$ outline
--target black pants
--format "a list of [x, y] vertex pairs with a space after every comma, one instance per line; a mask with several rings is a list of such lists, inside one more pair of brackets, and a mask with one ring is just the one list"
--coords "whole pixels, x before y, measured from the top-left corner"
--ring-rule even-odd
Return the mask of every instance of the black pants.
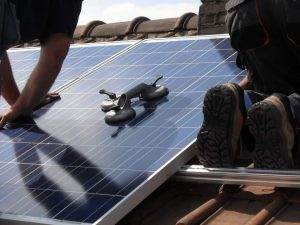
[[280, 93], [285, 95], [289, 98], [295, 119], [300, 122], [300, 29], [300, 1], [288, 0], [230, 0], [226, 6], [228, 14], [227, 13], [226, 21], [231, 39], [232, 46], [238, 51], [239, 55], [237, 61], [239, 66], [248, 70], [248, 77], [253, 84], [254, 91], [262, 94], [257, 94], [262, 98], [258, 98], [257, 101], [261, 100], [267, 96], [276, 93]]

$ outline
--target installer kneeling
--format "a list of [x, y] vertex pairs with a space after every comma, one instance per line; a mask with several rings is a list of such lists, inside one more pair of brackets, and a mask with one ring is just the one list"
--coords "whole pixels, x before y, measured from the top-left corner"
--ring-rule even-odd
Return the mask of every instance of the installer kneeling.
[[240, 1], [230, 0], [226, 6], [227, 12], [226, 23], [230, 34], [232, 47], [238, 51], [237, 64], [240, 68], [247, 70], [247, 76], [238, 84], [226, 84], [214, 87], [206, 93], [203, 110], [204, 114], [204, 121], [197, 138], [197, 145], [200, 162], [207, 167], [233, 167], [235, 159], [239, 156], [240, 143], [242, 130], [249, 129], [250, 133], [241, 139], [254, 138], [254, 142], [252, 151], [255, 168], [274, 169], [286, 169], [293, 168], [295, 151], [296, 139], [299, 130], [300, 116], [300, 37], [299, 30], [300, 18], [293, 18], [300, 10], [300, 5], [288, 0], [268, 1]]

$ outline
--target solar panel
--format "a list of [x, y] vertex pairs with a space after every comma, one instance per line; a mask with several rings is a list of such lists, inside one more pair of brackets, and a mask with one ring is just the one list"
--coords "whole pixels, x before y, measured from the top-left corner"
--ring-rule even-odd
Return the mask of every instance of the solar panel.
[[[54, 105], [42, 108], [35, 115], [35, 123], [28, 121], [20, 127], [11, 127], [0, 132], [0, 164], [1, 168], [0, 183], [0, 218], [30, 218], [43, 224], [76, 222], [105, 225], [116, 223], [174, 173], [195, 154], [189, 147], [194, 141], [203, 118], [201, 111], [204, 94], [207, 89], [217, 84], [228, 82], [239, 82], [244, 74], [235, 66], [235, 55], [226, 36], [212, 36], [208, 37], [174, 38], [147, 40], [137, 44], [129, 51], [106, 63], [82, 78], [61, 93], [63, 99]], [[163, 75], [165, 79], [160, 82], [171, 90], [168, 97], [157, 102], [147, 103], [138, 101], [132, 102], [138, 114], [135, 119], [122, 126], [108, 126], [104, 121], [105, 114], [100, 110], [100, 104], [106, 98], [97, 93], [103, 88], [120, 94], [141, 82], [152, 83], [158, 75]]]
[[[84, 72], [109, 58], [129, 46], [136, 42], [123, 42], [121, 43], [118, 42], [114, 43], [91, 44], [83, 45], [77, 45], [71, 46], [69, 53], [63, 65], [61, 72], [51, 90], [56, 90], [60, 87], [74, 79], [78, 77]], [[22, 89], [30, 74], [36, 65], [39, 58], [40, 48], [26, 48], [24, 49], [19, 49], [9, 50], [8, 53], [12, 66], [15, 78], [19, 87]]]

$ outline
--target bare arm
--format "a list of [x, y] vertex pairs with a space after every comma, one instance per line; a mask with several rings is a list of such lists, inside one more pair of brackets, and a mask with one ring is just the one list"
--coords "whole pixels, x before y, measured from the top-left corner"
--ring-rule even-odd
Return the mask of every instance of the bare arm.
[[39, 61], [37, 65], [33, 71], [22, 92], [18, 99], [4, 115], [0, 117], [1, 121], [0, 123], [0, 127], [4, 127], [5, 123], [18, 117], [22, 115], [30, 115], [35, 107], [39, 105], [45, 97], [55, 80], [61, 69], [62, 64], [68, 51], [70, 44], [70, 39], [62, 34], [57, 34], [50, 37], [47, 42], [43, 47], [42, 45], [41, 53]]

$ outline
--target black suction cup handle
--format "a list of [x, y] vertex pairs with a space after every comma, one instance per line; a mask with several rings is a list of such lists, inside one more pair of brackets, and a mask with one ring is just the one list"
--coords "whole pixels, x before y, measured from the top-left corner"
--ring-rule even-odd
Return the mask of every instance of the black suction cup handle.
[[103, 89], [102, 88], [99, 92], [100, 94], [104, 94], [109, 96], [109, 98], [113, 100], [117, 98], [116, 94], [111, 92], [109, 92]]
[[140, 83], [142, 84], [139, 84], [131, 89], [124, 94], [129, 98], [127, 99], [131, 99], [139, 97], [142, 92], [147, 88], [147, 85], [144, 83]]
[[152, 85], [153, 86], [155, 87], [158, 81], [164, 78], [162, 77], [164, 76], [159, 76], [161, 77], [158, 77]]

